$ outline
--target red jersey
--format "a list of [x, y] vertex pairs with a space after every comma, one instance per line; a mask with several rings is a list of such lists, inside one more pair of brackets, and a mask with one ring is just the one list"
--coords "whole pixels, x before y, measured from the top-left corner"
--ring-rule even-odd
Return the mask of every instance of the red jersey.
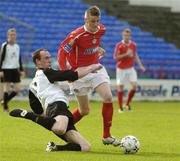
[[131, 40], [129, 44], [125, 44], [123, 40], [122, 41], [117, 43], [114, 51], [114, 57], [120, 54], [125, 54], [128, 50], [132, 50], [132, 55], [131, 55], [127, 57], [125, 57], [117, 61], [116, 66], [117, 67], [123, 69], [125, 69], [130, 68], [134, 66], [134, 60], [136, 53], [136, 43], [132, 41]]
[[101, 46], [101, 38], [102, 36], [105, 32], [105, 27], [101, 24], [100, 26], [99, 24], [99, 29], [96, 33], [92, 33], [88, 32], [84, 25], [71, 32], [64, 41], [60, 44], [58, 52], [58, 62], [62, 70], [66, 70], [67, 69], [66, 62], [67, 59], [71, 67], [71, 69], [76, 69], [77, 67], [81, 67], [99, 63], [97, 47]]

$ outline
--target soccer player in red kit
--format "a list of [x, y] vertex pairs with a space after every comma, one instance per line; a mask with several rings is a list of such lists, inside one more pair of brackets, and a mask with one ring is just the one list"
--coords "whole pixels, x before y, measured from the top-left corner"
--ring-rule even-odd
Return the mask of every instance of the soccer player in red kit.
[[137, 54], [136, 49], [136, 43], [132, 41], [131, 40], [131, 31], [129, 28], [125, 28], [122, 33], [122, 36], [123, 40], [117, 43], [115, 47], [114, 56], [115, 60], [117, 61], [116, 66], [116, 75], [117, 91], [117, 95], [119, 106], [119, 107], [118, 111], [121, 112], [123, 111], [123, 94], [124, 84], [129, 81], [132, 87], [128, 94], [128, 97], [125, 106], [127, 110], [131, 110], [130, 105], [129, 105], [136, 91], [137, 85], [137, 74], [134, 68], [134, 61], [136, 61], [143, 72], [145, 71], [145, 68], [141, 62]]
[[[61, 44], [58, 51], [58, 62], [62, 70], [67, 69], [66, 62], [67, 60], [72, 70], [76, 69], [83, 68], [87, 66], [90, 66], [94, 64], [98, 64], [100, 58], [105, 56], [105, 50], [101, 46], [101, 38], [105, 32], [105, 28], [100, 22], [100, 9], [96, 6], [92, 6], [86, 10], [84, 16], [85, 24], [70, 33], [67, 37]], [[90, 110], [88, 96], [89, 90], [93, 89], [99, 94], [102, 99], [103, 103], [102, 107], [103, 125], [103, 138], [102, 140], [103, 144], [111, 144], [115, 146], [121, 145], [120, 143], [115, 137], [111, 136], [110, 129], [112, 123], [113, 109], [112, 95], [111, 90], [109, 85], [110, 81], [109, 77], [104, 67], [96, 73], [92, 73], [77, 81], [71, 83], [71, 87], [75, 94], [79, 103], [79, 108], [75, 109], [72, 113], [73, 113], [73, 118], [75, 123], [79, 121], [83, 116], [88, 115]]]

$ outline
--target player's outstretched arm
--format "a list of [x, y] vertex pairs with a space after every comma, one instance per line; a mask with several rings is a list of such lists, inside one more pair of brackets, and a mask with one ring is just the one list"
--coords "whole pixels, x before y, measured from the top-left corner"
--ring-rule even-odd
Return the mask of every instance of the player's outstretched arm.
[[99, 59], [100, 59], [106, 56], [106, 51], [101, 47], [97, 47], [98, 55]]
[[43, 71], [46, 76], [51, 83], [54, 83], [56, 81], [74, 81], [78, 79], [79, 78], [81, 78], [90, 73], [96, 72], [97, 71], [101, 69], [102, 67], [103, 66], [99, 64], [95, 64], [87, 67], [84, 67], [80, 69], [75, 70], [77, 71], [67, 70], [63, 70], [65, 71], [60, 70], [48, 69]]
[[146, 69], [145, 68], [141, 62], [141, 61], [137, 54], [136, 53], [135, 59], [140, 68], [144, 73]]

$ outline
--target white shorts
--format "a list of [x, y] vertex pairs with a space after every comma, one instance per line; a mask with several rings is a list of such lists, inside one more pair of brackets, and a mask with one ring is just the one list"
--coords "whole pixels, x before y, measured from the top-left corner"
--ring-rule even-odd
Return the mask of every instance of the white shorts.
[[116, 81], [117, 85], [124, 85], [126, 83], [133, 82], [137, 82], [137, 74], [134, 68], [134, 67], [126, 69], [121, 69], [117, 68], [116, 71]]
[[[79, 79], [72, 83], [70, 85], [71, 90], [75, 93], [75, 95], [79, 96], [83, 96], [88, 94], [90, 91], [91, 90], [95, 89], [98, 86], [103, 83], [105, 83], [105, 82], [110, 84], [110, 79], [107, 72], [105, 68], [104, 67], [98, 71], [96, 72], [98, 73], [91, 73], [80, 79]], [[83, 68], [82, 66], [81, 68]]]

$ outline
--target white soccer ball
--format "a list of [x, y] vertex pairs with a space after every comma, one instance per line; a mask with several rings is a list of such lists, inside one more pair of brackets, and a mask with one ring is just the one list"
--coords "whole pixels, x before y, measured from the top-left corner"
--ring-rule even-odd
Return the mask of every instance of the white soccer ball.
[[130, 135], [125, 136], [123, 139], [122, 137], [121, 143], [121, 147], [123, 151], [125, 154], [129, 154], [130, 152], [130, 154], [137, 153], [140, 148], [140, 143], [138, 139], [134, 136]]

